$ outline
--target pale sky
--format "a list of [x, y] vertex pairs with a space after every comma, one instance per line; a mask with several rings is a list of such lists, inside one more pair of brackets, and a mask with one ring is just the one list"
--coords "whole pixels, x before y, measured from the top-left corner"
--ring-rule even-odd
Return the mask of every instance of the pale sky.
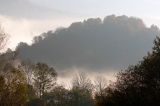
[[61, 26], [65, 27], [69, 26], [72, 22], [79, 21], [83, 21], [84, 19], [97, 17], [104, 18], [105, 16], [113, 14], [118, 15], [124, 15], [137, 17], [143, 19], [146, 25], [149, 26], [152, 24], [154, 24], [160, 27], [160, 0], [0, 0], [0, 22], [5, 31], [10, 35], [9, 47], [14, 48], [18, 42], [22, 41], [26, 42], [31, 43], [32, 37], [36, 35], [38, 35], [46, 31], [50, 30], [54, 30], [58, 27], [62, 27]]

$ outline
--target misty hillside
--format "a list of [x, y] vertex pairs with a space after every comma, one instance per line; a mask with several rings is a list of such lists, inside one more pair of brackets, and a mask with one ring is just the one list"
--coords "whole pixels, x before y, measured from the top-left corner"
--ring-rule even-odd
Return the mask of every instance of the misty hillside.
[[67, 28], [58, 29], [57, 31], [53, 32], [50, 31], [41, 35], [44, 37], [36, 37], [33, 45], [30, 46], [24, 43], [20, 43], [17, 49], [19, 52], [19, 56], [24, 59], [30, 59], [34, 61], [40, 61], [54, 66], [56, 70], [61, 70], [73, 68], [73, 67], [82, 68], [89, 70], [95, 71], [111, 69], [120, 69], [127, 66], [131, 64], [135, 64], [137, 62], [142, 59], [142, 58], [147, 52], [151, 50], [153, 43], [154, 38], [159, 34], [159, 30], [156, 26], [146, 27], [142, 20], [133, 17], [121, 16], [116, 16], [113, 15], [105, 17], [103, 21], [99, 18], [95, 19], [91, 18], [82, 22], [76, 22], [72, 24]]

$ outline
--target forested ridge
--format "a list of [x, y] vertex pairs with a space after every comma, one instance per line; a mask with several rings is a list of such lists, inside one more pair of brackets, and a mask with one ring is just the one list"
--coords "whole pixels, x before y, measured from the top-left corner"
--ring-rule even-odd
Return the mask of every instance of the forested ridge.
[[[77, 73], [74, 77], [71, 83], [73, 87], [67, 88], [57, 83], [58, 72], [55, 68], [45, 63], [41, 62], [35, 62], [28, 60], [24, 60], [19, 57], [19, 49], [13, 51], [9, 49], [4, 53], [0, 55], [0, 106], [152, 106], [156, 106], [160, 105], [160, 37], [158, 36], [154, 39], [154, 44], [152, 49], [146, 56], [142, 57], [141, 61], [134, 65], [131, 65], [127, 68], [120, 71], [116, 76], [116, 81], [108, 84], [107, 80], [101, 76], [99, 76], [93, 81], [84, 73]], [[7, 34], [2, 30], [0, 30], [0, 50], [4, 49], [7, 42]]]
[[72, 69], [73, 66], [78, 68], [82, 68], [91, 72], [97, 72], [103, 70], [105, 70], [107, 73], [109, 69], [114, 69], [119, 70], [131, 64], [136, 64], [143, 56], [147, 54], [147, 52], [151, 50], [153, 40], [156, 36], [160, 34], [160, 31], [158, 27], [154, 25], [147, 27], [144, 22], [140, 19], [135, 17], [121, 16], [110, 15], [105, 17], [104, 19], [96, 18], [90, 18], [81, 22], [76, 22], [72, 23], [69, 27], [65, 28], [60, 28], [55, 31], [56, 32], [50, 31], [41, 34], [41, 36], [38, 36], [33, 39], [33, 44], [29, 45], [26, 43], [21, 42], [17, 47], [19, 54], [19, 58], [24, 59], [28, 59], [35, 62], [43, 62], [53, 66], [58, 71], [63, 71], [67, 69]]

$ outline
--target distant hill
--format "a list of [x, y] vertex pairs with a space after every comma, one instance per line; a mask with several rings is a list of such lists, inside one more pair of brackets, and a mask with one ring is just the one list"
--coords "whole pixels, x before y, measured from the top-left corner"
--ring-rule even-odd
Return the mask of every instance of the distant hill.
[[129, 65], [129, 64], [133, 64], [142, 59], [142, 57], [146, 55], [149, 50], [151, 50], [152, 44], [155, 37], [159, 34], [159, 30], [156, 26], [152, 25], [151, 27], [146, 27], [142, 20], [137, 18], [124, 16], [118, 16], [112, 15], [106, 17], [102, 20], [98, 18], [95, 19], [91, 18], [82, 22], [77, 22], [73, 23], [67, 28], [58, 29], [57, 31], [53, 32], [50, 31], [41, 35], [44, 37], [36, 37], [34, 41], [33, 45], [30, 46], [24, 43], [20, 43], [17, 48], [19, 52], [19, 56], [23, 59], [30, 59], [34, 61], [38, 61], [45, 62], [49, 64], [54, 66], [57, 71], [61, 70], [73, 68], [73, 67], [86, 69], [90, 71], [97, 71], [111, 69], [120, 69], [125, 67]]

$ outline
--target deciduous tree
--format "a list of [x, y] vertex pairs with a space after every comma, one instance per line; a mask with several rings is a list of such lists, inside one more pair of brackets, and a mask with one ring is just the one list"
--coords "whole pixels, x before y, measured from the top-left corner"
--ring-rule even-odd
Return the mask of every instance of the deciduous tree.
[[55, 85], [56, 81], [57, 74], [55, 70], [51, 67], [50, 67], [46, 64], [42, 63], [38, 63], [35, 65], [34, 74], [34, 85], [37, 92], [37, 95], [42, 99], [43, 96], [45, 92], [47, 92]]

